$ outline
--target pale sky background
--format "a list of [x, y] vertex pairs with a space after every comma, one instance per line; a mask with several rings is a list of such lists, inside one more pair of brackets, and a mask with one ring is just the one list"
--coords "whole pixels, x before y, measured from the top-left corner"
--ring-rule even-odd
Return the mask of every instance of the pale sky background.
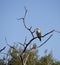
[[[28, 10], [28, 12], [26, 18], [26, 23], [28, 26], [32, 26], [34, 30], [37, 26], [38, 27], [41, 29], [42, 35], [52, 30], [53, 29], [60, 30], [60, 0], [0, 0], [0, 49], [4, 47], [5, 45], [6, 47], [5, 39], [5, 35], [7, 39], [9, 44], [12, 45], [14, 41], [15, 42], [16, 42], [18, 41], [23, 43], [24, 41], [25, 36], [27, 36], [28, 41], [31, 37], [30, 34], [26, 29], [25, 31], [25, 29], [22, 22], [17, 21], [17, 18], [23, 17], [24, 15], [24, 10], [25, 12], [24, 7], [25, 5]], [[44, 55], [44, 50], [47, 49], [48, 49], [48, 52], [52, 51], [51, 50], [53, 51], [53, 55], [55, 58], [56, 59], [60, 60], [60, 34], [55, 32], [54, 31], [53, 36], [45, 45], [40, 48], [39, 49], [39, 55], [42, 56]], [[44, 40], [46, 40], [47, 37], [50, 37], [48, 36], [46, 37], [44, 39], [43, 38], [41, 43], [39, 40], [32, 41], [34, 42], [32, 43], [36, 43], [37, 45], [41, 44]], [[2, 52], [6, 52], [8, 50], [8, 46], [7, 48]], [[2, 56], [0, 53], [0, 57]]]

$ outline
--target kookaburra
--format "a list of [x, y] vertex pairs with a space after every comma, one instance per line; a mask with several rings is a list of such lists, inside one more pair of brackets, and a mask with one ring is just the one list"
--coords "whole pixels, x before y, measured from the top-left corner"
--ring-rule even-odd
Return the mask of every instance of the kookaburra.
[[41, 41], [41, 32], [39, 28], [36, 28], [36, 34], [40, 41]]

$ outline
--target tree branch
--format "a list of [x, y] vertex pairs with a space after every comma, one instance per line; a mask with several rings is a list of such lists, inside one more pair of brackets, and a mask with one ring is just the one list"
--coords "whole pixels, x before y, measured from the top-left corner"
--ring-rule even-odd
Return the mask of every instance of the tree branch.
[[46, 40], [41, 44], [35, 48], [32, 47], [29, 51], [31, 52], [35, 49], [39, 48], [45, 44], [53, 35], [52, 33], [48, 38], [47, 40]]
[[21, 54], [23, 54], [26, 50], [28, 46], [33, 40], [37, 38], [38, 37], [35, 37], [31, 39], [26, 45], [26, 46]]
[[32, 28], [32, 26], [28, 28], [25, 23], [25, 19], [26, 17], [27, 11], [26, 7], [24, 7], [25, 9], [25, 13], [23, 18], [21, 18], [20, 18], [16, 20], [21, 20], [22, 19], [23, 21], [24, 26], [31, 34], [34, 39], [34, 34], [32, 33], [36, 32], [31, 30]]
[[[22, 54], [25, 52], [28, 46], [31, 42], [37, 38], [39, 37], [35, 37], [31, 39], [26, 45], [26, 46], [23, 51]], [[55, 31], [56, 30], [53, 30], [49, 32], [42, 36], [43, 37], [44, 37], [49, 34]], [[51, 34], [48, 39], [43, 43], [39, 46], [41, 46], [47, 42], [52, 36]]]
[[42, 36], [40, 37], [44, 37], [51, 33], [55, 31], [55, 29], [53, 29], [53, 30], [49, 32]]
[[36, 48], [38, 48], [45, 44], [53, 35], [54, 34], [51, 34], [48, 39], [44, 41], [41, 45]]
[[0, 50], [1, 53], [6, 47], [7, 46], [4, 47], [1, 49]]
[[23, 59], [21, 54], [20, 56], [22, 64], [23, 65], [24, 65]]

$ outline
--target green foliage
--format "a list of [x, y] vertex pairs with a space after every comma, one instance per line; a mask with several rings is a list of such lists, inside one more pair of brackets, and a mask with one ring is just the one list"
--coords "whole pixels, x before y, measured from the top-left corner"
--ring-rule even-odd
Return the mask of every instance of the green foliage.
[[29, 55], [27, 63], [27, 65], [32, 65], [36, 64], [36, 63], [38, 59], [37, 53], [35, 56], [35, 54], [31, 52]]
[[52, 65], [53, 61], [51, 54], [46, 55], [48, 56], [41, 57], [39, 61], [40, 61], [40, 65]]
[[0, 65], [4, 65], [3, 59], [0, 59]]
[[[38, 50], [36, 50], [36, 51], [28, 53], [29, 54], [28, 59], [26, 63], [26, 65], [60, 65], [60, 62], [55, 60], [53, 57], [52, 53], [51, 52], [47, 54], [46, 55], [47, 51], [45, 51], [45, 55], [43, 57], [39, 58], [38, 55]], [[14, 45], [14, 47], [13, 45], [14, 49], [12, 48], [9, 49], [8, 54], [9, 52], [8, 65], [23, 65], [21, 64], [21, 60], [19, 54], [18, 52], [17, 54], [17, 51], [21, 53], [21, 52], [23, 49], [22, 48], [18, 48], [18, 47]], [[0, 59], [0, 65], [7, 65], [5, 64], [3, 59]], [[35, 44], [33, 47], [36, 48]], [[29, 51], [27, 50], [26, 50], [27, 52]], [[26, 55], [25, 55], [26, 57], [28, 56]]]

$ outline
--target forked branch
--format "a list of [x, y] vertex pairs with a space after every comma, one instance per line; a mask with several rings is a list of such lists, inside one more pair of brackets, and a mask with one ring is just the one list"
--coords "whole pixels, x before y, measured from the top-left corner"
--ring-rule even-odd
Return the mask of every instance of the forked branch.
[[49, 39], [45, 40], [42, 44], [37, 47], [38, 48], [45, 44], [53, 35], [52, 33], [48, 38]]
[[22, 19], [23, 21], [24, 26], [31, 34], [34, 39], [34, 34], [33, 34], [35, 31], [36, 30], [32, 31], [32, 25], [31, 27], [27, 27], [27, 25], [25, 23], [25, 19], [27, 14], [27, 10], [25, 6], [24, 9], [25, 7], [25, 13], [23, 18], [21, 18], [20, 18], [16, 20], [21, 20]]

